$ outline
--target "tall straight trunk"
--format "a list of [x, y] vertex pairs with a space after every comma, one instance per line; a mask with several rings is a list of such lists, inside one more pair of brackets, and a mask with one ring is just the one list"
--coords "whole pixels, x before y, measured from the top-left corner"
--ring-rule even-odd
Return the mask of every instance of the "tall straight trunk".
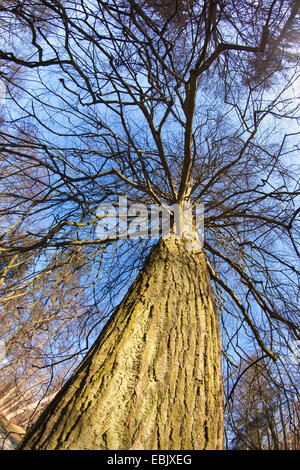
[[223, 445], [223, 396], [221, 366], [221, 351], [218, 315], [214, 302], [203, 252], [186, 250], [183, 240], [166, 239], [159, 242], [151, 251], [140, 273], [116, 311], [83, 361], [63, 388], [29, 431], [21, 445], [20, 449], [99, 449], [120, 450], [137, 449], [162, 450], [221, 449]]

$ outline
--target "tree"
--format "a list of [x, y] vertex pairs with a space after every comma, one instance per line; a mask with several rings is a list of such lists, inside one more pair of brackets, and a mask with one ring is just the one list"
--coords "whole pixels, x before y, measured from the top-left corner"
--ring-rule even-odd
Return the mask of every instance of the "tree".
[[[63, 259], [67, 270], [73, 270], [70, 260], [75, 250], [81, 285], [85, 287], [85, 308], [73, 324], [75, 333], [88, 310], [100, 309], [100, 319], [92, 316], [88, 326], [102, 325], [104, 316], [110, 317], [92, 348], [26, 436], [20, 448], [199, 449], [223, 448], [223, 405], [220, 327], [222, 331], [224, 357], [231, 363], [255, 342], [263, 353], [275, 361], [289, 348], [291, 339], [298, 337], [297, 312], [297, 215], [297, 183], [292, 167], [295, 131], [284, 132], [284, 124], [297, 118], [291, 91], [298, 72], [292, 33], [298, 28], [298, 1], [259, 2], [185, 1], [166, 3], [147, 1], [50, 1], [36, 2], [47, 9], [47, 31], [33, 19], [30, 7], [4, 6], [4, 14], [23, 22], [29, 47], [23, 53], [2, 48], [0, 58], [10, 64], [20, 65], [30, 71], [30, 86], [18, 85], [25, 97], [10, 104], [10, 132], [2, 132], [1, 148], [7, 164], [6, 181], [14, 181], [24, 163], [35, 171], [26, 175], [42, 189], [28, 197], [6, 188], [2, 193], [4, 209], [26, 234], [12, 243], [4, 239], [1, 249], [5, 256], [30, 257], [46, 280]], [[98, 212], [99, 204], [110, 204], [112, 212], [126, 195], [130, 213], [127, 220], [136, 224], [135, 216], [144, 209], [133, 204], [158, 205], [166, 211], [177, 203], [180, 224], [171, 213], [169, 229], [155, 246], [140, 230], [141, 241], [125, 237], [120, 226], [110, 238], [98, 229], [104, 215]], [[196, 227], [186, 228], [184, 214], [187, 207], [197, 208], [198, 202], [205, 202], [205, 236], [202, 248]], [[19, 122], [32, 126], [35, 138], [25, 150], [19, 137]], [[122, 301], [120, 295], [138, 275]], [[179, 225], [180, 239], [174, 237]], [[60, 353], [54, 340], [55, 355]], [[55, 316], [59, 321], [60, 307]]]
[[6, 421], [4, 417], [0, 414], [0, 449], [7, 450], [11, 450], [15, 448], [17, 446], [21, 439], [24, 433], [23, 429]]
[[[230, 448], [258, 450], [298, 449], [299, 445], [299, 416], [298, 395], [288, 373], [283, 377], [279, 366], [264, 357], [258, 357], [252, 356], [242, 367], [242, 371], [232, 388], [228, 403], [229, 428], [234, 436], [231, 440]], [[239, 381], [239, 387], [235, 387]]]

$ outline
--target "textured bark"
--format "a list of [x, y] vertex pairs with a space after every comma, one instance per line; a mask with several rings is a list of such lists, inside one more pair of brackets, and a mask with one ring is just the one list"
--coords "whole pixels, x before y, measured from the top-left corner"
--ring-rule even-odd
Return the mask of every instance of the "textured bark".
[[178, 449], [220, 449], [223, 445], [223, 399], [221, 367], [221, 350], [218, 315], [215, 307], [203, 252], [186, 250], [182, 240], [167, 239], [157, 244], [148, 257], [143, 268], [115, 313], [102, 332], [86, 357], [65, 386], [46, 409], [26, 436], [20, 448], [25, 449], [100, 449], [118, 450], [137, 449], [163, 450]]

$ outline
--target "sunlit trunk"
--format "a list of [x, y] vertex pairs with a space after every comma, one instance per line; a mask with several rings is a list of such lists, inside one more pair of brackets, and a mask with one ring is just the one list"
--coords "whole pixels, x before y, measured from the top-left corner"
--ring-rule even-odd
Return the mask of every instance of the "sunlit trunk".
[[92, 348], [66, 385], [46, 409], [27, 435], [20, 448], [25, 449], [165, 449], [221, 449], [223, 445], [223, 397], [221, 367], [221, 351], [218, 314], [214, 302], [203, 252], [186, 250], [184, 241], [169, 239], [159, 242], [149, 255], [143, 268], [114, 315], [103, 330]]

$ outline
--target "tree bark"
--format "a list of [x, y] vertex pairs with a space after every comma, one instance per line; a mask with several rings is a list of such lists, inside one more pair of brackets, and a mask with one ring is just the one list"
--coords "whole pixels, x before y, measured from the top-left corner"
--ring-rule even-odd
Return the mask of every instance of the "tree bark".
[[19, 449], [30, 449], [161, 450], [221, 449], [223, 445], [223, 393], [221, 367], [221, 351], [219, 323], [203, 252], [186, 250], [184, 242], [170, 238], [159, 242], [151, 251], [142, 270], [86, 357], [63, 388], [29, 431], [21, 444]]

